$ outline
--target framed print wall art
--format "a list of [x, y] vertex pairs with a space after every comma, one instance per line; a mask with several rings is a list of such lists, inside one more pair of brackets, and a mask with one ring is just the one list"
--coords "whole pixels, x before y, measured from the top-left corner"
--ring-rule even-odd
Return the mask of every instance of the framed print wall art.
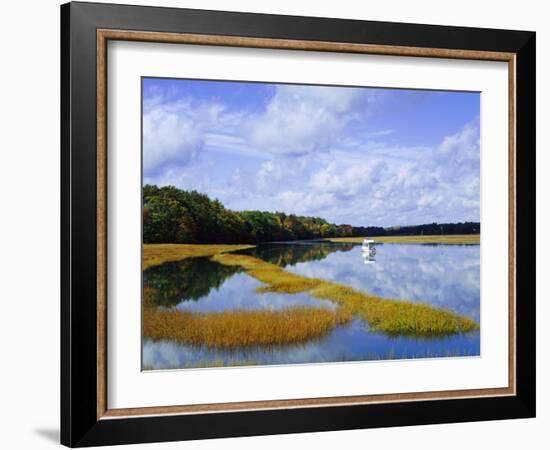
[[530, 417], [535, 415], [535, 33], [530, 32], [70, 2], [61, 7], [62, 98], [62, 194], [61, 441], [69, 447]]

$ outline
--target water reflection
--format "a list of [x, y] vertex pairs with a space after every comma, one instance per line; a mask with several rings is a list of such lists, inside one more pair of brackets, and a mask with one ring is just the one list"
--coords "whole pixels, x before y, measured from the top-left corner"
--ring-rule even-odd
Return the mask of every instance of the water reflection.
[[329, 255], [336, 252], [348, 252], [357, 247], [352, 244], [342, 244], [326, 242], [306, 241], [294, 241], [296, 242], [276, 243], [264, 244], [251, 249], [243, 250], [237, 253], [249, 254], [253, 256], [283, 267], [303, 262], [320, 261], [324, 259]]
[[[362, 251], [360, 245], [307, 242], [263, 245], [243, 252], [281, 266], [294, 273], [333, 281], [384, 297], [426, 302], [438, 307], [446, 308], [480, 321], [480, 269], [479, 246], [444, 245], [376, 244], [376, 256]], [[153, 341], [145, 338], [143, 342], [143, 367], [147, 369], [164, 369], [245, 364], [280, 364], [479, 355], [480, 347], [479, 332], [426, 339], [410, 337], [392, 337], [370, 330], [368, 324], [358, 318], [347, 324], [336, 328], [322, 338], [309, 341], [303, 344], [272, 347], [259, 346], [228, 351], [180, 344], [169, 340]], [[331, 301], [319, 301], [306, 293], [295, 294], [259, 293], [255, 291], [262, 284], [237, 267], [223, 266], [206, 258], [194, 258], [150, 268], [144, 272], [144, 287], [151, 293], [153, 301], [157, 306], [204, 313], [240, 309], [280, 309], [285, 307], [303, 305], [330, 308], [336, 307]]]
[[356, 246], [350, 253], [333, 252], [321, 261], [299, 262], [286, 269], [292, 272], [311, 277], [317, 277], [349, 285], [359, 290], [388, 298], [407, 299], [412, 301], [425, 302], [469, 316], [479, 322], [480, 316], [480, 257], [478, 245], [429, 245], [407, 244], [377, 244], [376, 263], [365, 266], [359, 261], [365, 261], [360, 246]]
[[362, 252], [361, 254], [363, 261], [363, 262], [365, 265], [370, 264], [374, 264], [376, 260], [375, 259], [374, 255], [369, 254], [371, 253]]
[[228, 277], [243, 271], [238, 266], [224, 266], [214, 262], [207, 258], [200, 257], [173, 262], [168, 262], [161, 265], [152, 267], [146, 270], [143, 275], [143, 287], [148, 290], [152, 303], [161, 306], [175, 306], [183, 300], [198, 300], [208, 296], [212, 289], [218, 289]]
[[398, 359], [468, 356], [479, 356], [479, 332], [435, 339], [427, 339], [404, 337], [389, 337], [385, 334], [370, 331], [367, 324], [360, 320], [355, 320], [348, 324], [337, 328], [321, 339], [315, 339], [303, 344], [269, 347], [256, 347], [232, 350], [211, 349], [204, 347], [189, 346], [166, 340], [154, 342], [148, 339], [143, 342], [143, 366], [147, 369], [167, 369], [237, 365], [293, 364]]
[[181, 298], [181, 302], [177, 302], [176, 309], [184, 311], [201, 312], [215, 312], [233, 310], [249, 310], [262, 309], [277, 310], [285, 308], [300, 306], [308, 306], [336, 309], [336, 304], [327, 300], [318, 300], [305, 293], [300, 293], [292, 295], [276, 293], [266, 293], [258, 294], [255, 290], [263, 284], [245, 273], [238, 273], [224, 281], [222, 285], [211, 290], [198, 301], [189, 301], [185, 298]]

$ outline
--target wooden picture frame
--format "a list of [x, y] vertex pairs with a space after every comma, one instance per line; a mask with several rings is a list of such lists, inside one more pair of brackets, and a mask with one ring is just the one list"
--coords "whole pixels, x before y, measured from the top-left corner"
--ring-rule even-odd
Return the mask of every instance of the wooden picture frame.
[[[69, 446], [83, 446], [336, 430], [436, 423], [535, 417], [535, 33], [530, 32], [240, 13], [85, 3], [76, 2], [61, 6], [61, 143], [61, 202], [62, 206], [61, 253], [61, 388], [61, 442]], [[351, 53], [505, 61], [509, 69], [509, 224], [509, 383], [507, 388], [262, 401], [122, 409], [110, 409], [107, 404], [106, 322], [107, 226], [107, 124], [106, 109], [107, 87], [107, 43], [115, 40]]]

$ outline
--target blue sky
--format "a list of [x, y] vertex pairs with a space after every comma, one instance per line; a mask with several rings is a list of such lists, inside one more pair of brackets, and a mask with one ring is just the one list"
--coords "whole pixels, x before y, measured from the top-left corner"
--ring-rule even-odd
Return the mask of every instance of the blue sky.
[[480, 212], [480, 168], [479, 127], [480, 95], [475, 93], [370, 88], [143, 78], [143, 184], [172, 185], [184, 189], [195, 189], [221, 201], [227, 207], [234, 210], [256, 209], [318, 216], [338, 224], [391, 226], [435, 222], [478, 221]]

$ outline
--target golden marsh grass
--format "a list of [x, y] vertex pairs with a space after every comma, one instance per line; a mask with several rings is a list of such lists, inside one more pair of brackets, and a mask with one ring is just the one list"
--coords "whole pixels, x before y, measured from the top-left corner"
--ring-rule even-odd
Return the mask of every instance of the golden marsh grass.
[[296, 293], [308, 291], [318, 286], [324, 280], [313, 278], [305, 277], [288, 272], [278, 266], [247, 255], [225, 254], [219, 254], [212, 257], [212, 260], [225, 265], [232, 266], [239, 266], [245, 269], [249, 275], [266, 284], [258, 289], [259, 292], [267, 292]]
[[153, 266], [159, 265], [166, 262], [175, 261], [193, 257], [204, 257], [211, 256], [216, 254], [235, 251], [255, 247], [252, 245], [206, 245], [184, 244], [143, 244], [143, 271]]
[[399, 300], [387, 299], [366, 294], [336, 283], [324, 282], [310, 292], [315, 298], [332, 300], [349, 309], [352, 313], [357, 314], [364, 318], [372, 328], [379, 330], [391, 335], [413, 335], [426, 337], [431, 336], [445, 335], [476, 330], [480, 327], [475, 321], [447, 310], [436, 308], [430, 305]]
[[219, 254], [211, 258], [224, 265], [238, 265], [244, 268], [248, 274], [261, 281], [267, 285], [257, 289], [261, 292], [272, 292], [293, 293], [309, 291], [316, 298], [329, 300], [338, 303], [340, 307], [350, 313], [359, 315], [363, 318], [375, 329], [394, 335], [436, 336], [471, 331], [479, 329], [479, 325], [473, 320], [450, 311], [437, 308], [430, 305], [401, 300], [387, 299], [357, 291], [349, 287], [320, 279], [301, 276], [288, 272], [277, 266], [247, 255]]
[[145, 268], [164, 262], [199, 256], [212, 256], [212, 260], [224, 265], [242, 267], [249, 275], [264, 283], [257, 292], [276, 292], [289, 294], [307, 292], [317, 298], [334, 302], [339, 306], [336, 310], [312, 307], [296, 307], [279, 310], [241, 310], [207, 313], [197, 313], [157, 308], [151, 303], [152, 288], [144, 288], [143, 319], [143, 336], [153, 339], [168, 339], [188, 344], [222, 348], [231, 348], [261, 345], [280, 345], [300, 343], [323, 336], [336, 326], [348, 322], [354, 316], [362, 317], [374, 329], [393, 335], [438, 336], [471, 331], [479, 329], [479, 325], [467, 317], [429, 305], [400, 300], [387, 299], [361, 292], [347, 286], [325, 280], [297, 275], [286, 271], [280, 267], [248, 255], [225, 253], [252, 246], [222, 245], [197, 246], [193, 245], [152, 245], [144, 247], [144, 260], [146, 253], [148, 258]]
[[333, 238], [325, 239], [331, 242], [346, 243], [362, 243], [364, 239], [371, 239], [381, 243], [403, 243], [426, 244], [480, 244], [480, 234], [476, 235], [439, 235], [407, 236], [383, 236], [379, 237], [375, 236], [371, 237], [355, 237]]
[[165, 310], [146, 307], [143, 312], [143, 336], [153, 339], [168, 339], [192, 345], [205, 345], [210, 347], [229, 348], [263, 345], [280, 345], [304, 342], [324, 335], [334, 327], [350, 320], [352, 316], [348, 310], [341, 308], [334, 310], [309, 307], [298, 307], [279, 310], [241, 310], [207, 313], [195, 313], [172, 310]]

